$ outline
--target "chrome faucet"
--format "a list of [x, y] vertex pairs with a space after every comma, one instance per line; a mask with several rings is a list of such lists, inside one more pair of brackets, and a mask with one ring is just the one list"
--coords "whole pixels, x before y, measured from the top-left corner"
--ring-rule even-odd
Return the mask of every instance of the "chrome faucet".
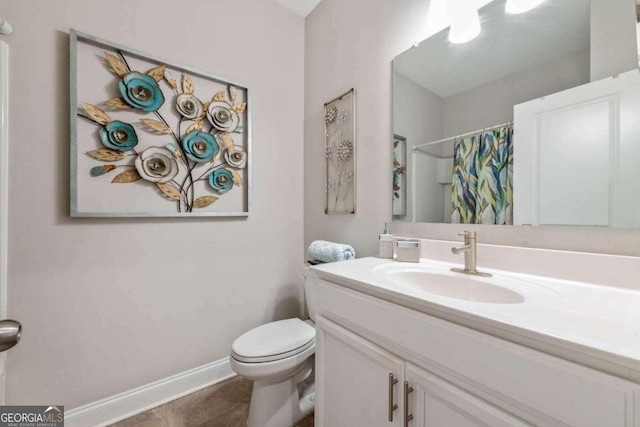
[[466, 231], [458, 234], [464, 237], [464, 246], [458, 247], [453, 247], [451, 250], [453, 254], [459, 254], [464, 252], [465, 258], [464, 269], [456, 268], [452, 268], [451, 271], [466, 274], [487, 277], [491, 277], [491, 274], [479, 272], [477, 268], [476, 235], [476, 231]]

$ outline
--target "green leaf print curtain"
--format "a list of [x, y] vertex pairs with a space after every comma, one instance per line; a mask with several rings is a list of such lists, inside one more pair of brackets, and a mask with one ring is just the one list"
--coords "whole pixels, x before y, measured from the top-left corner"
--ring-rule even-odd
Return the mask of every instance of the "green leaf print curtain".
[[452, 185], [452, 211], [451, 222], [467, 224], [513, 224], [512, 210], [513, 194], [512, 184], [513, 162], [513, 129], [510, 125], [502, 128], [485, 131], [469, 138], [461, 139], [456, 142], [454, 148], [454, 165]]

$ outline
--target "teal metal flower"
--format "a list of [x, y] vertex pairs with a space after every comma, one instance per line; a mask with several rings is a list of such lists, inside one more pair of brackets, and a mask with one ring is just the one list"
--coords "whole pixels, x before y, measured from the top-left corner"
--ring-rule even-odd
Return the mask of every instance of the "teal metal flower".
[[119, 88], [122, 96], [126, 103], [135, 108], [148, 112], [153, 112], [158, 110], [164, 103], [164, 96], [158, 84], [154, 78], [148, 75], [136, 72], [130, 72], [123, 77], [119, 84]]
[[138, 137], [132, 125], [118, 120], [114, 120], [106, 124], [104, 128], [100, 132], [100, 136], [104, 145], [108, 148], [115, 150], [124, 152], [133, 149], [138, 143]]
[[233, 186], [233, 176], [231, 172], [226, 169], [222, 168], [216, 170], [210, 174], [209, 179], [209, 183], [211, 187], [215, 190], [220, 193], [225, 193], [230, 190]]
[[214, 158], [219, 152], [219, 147], [213, 135], [197, 130], [193, 130], [184, 137], [182, 142], [185, 153], [188, 158], [196, 162], [207, 162]]

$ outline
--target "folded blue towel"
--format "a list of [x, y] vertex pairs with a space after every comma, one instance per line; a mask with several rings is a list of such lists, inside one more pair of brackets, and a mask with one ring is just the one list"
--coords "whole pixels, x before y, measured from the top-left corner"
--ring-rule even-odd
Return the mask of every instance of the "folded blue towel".
[[352, 246], [325, 241], [318, 240], [311, 243], [308, 249], [308, 257], [313, 260], [321, 261], [327, 263], [354, 259], [356, 254]]

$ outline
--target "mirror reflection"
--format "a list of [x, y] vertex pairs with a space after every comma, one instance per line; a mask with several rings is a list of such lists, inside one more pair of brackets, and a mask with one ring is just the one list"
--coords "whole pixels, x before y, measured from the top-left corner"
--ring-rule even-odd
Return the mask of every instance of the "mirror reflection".
[[[509, 225], [513, 224], [640, 227], [640, 195], [629, 183], [640, 179], [640, 131], [633, 117], [640, 117], [640, 77], [638, 73], [637, 0], [612, 1], [600, 0], [491, 1], [476, 12], [480, 28], [474, 25], [475, 8], [459, 14], [461, 3], [449, 0], [459, 15], [450, 14], [451, 26], [398, 56], [394, 62], [393, 126], [393, 220], [420, 222]], [[520, 7], [528, 3], [525, 13], [509, 13], [509, 7]], [[631, 200], [623, 194], [632, 190], [639, 195]]]

